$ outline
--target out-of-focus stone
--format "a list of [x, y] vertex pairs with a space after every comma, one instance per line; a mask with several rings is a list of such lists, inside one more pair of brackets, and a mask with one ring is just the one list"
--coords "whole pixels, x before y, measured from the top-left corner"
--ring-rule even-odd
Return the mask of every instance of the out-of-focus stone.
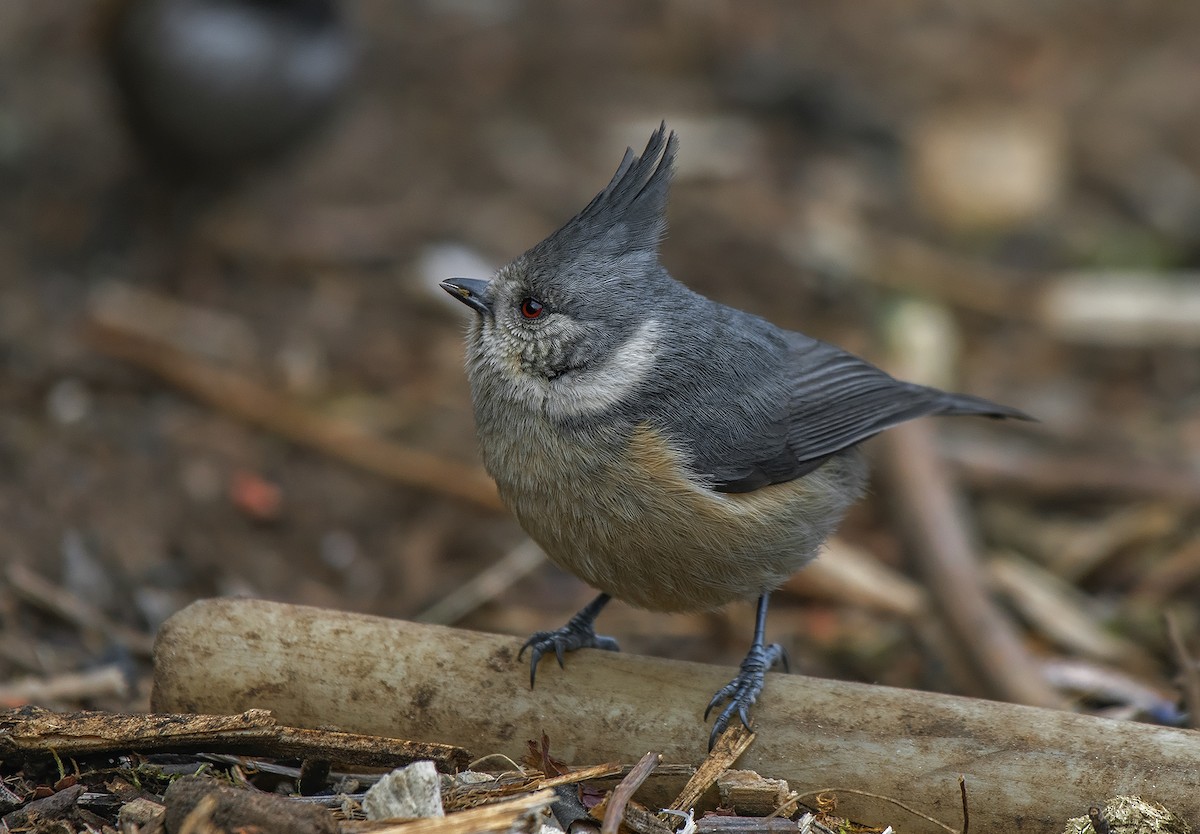
[[1067, 163], [1062, 122], [1055, 114], [1022, 109], [963, 109], [940, 112], [919, 122], [909, 136], [909, 153], [913, 187], [922, 209], [943, 227], [962, 232], [998, 230], [1023, 225], [1053, 208], [1064, 191]]

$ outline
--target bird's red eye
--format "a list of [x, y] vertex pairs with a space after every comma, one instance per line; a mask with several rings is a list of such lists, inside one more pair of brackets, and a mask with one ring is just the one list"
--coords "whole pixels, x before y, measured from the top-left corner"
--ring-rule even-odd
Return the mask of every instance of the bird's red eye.
[[520, 306], [521, 315], [526, 319], [536, 319], [543, 315], [545, 309], [543, 304], [535, 298], [527, 297], [521, 301]]

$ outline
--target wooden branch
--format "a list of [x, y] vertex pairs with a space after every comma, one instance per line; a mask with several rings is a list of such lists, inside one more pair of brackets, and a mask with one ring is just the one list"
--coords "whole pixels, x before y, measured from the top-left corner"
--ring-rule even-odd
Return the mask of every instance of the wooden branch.
[[1086, 606], [1086, 597], [1078, 588], [1032, 561], [1012, 552], [1005, 552], [993, 556], [986, 565], [986, 573], [993, 588], [1005, 597], [1016, 610], [1021, 612], [1032, 630], [1071, 653], [1111, 663], [1120, 663], [1127, 668], [1147, 670], [1154, 662], [1143, 648], [1129, 640], [1111, 633]]
[[544, 789], [502, 801], [451, 813], [443, 817], [413, 820], [402, 822], [389, 821], [367, 822], [357, 821], [344, 823], [341, 827], [343, 834], [485, 834], [525, 830], [516, 826], [517, 822], [548, 807], [557, 798], [553, 790]]
[[142, 657], [149, 657], [152, 647], [152, 638], [146, 633], [113, 621], [102, 611], [83, 598], [52, 582], [28, 567], [19, 563], [13, 563], [6, 570], [4, 576], [12, 590], [26, 601], [47, 611], [82, 630], [90, 630]]
[[24, 704], [54, 702], [76, 702], [80, 699], [102, 697], [129, 698], [129, 684], [124, 671], [120, 666], [114, 664], [79, 672], [68, 672], [44, 678], [34, 677], [25, 677], [0, 685], [0, 707], [16, 707]]
[[[516, 659], [520, 639], [263, 601], [223, 599], [194, 603], [164, 624], [157, 641], [153, 703], [155, 710], [236, 713], [252, 707], [268, 708], [290, 726], [336, 725], [355, 732], [451, 742], [520, 759], [526, 740], [547, 732], [558, 756], [581, 763], [637, 760], [647, 748], [662, 752], [667, 763], [700, 762], [706, 754], [707, 730], [701, 717], [704, 704], [732, 675], [727, 668], [590, 650], [569, 655], [565, 671], [550, 661], [541, 666], [536, 689], [529, 689], [527, 664]], [[936, 819], [957, 820], [961, 814], [960, 773], [970, 781], [972, 830], [1001, 831], [1052, 832], [1101, 797], [1130, 792], [1154, 799], [1188, 818], [1200, 818], [1200, 792], [1195, 791], [1195, 775], [1200, 768], [1200, 732], [1105, 720], [1052, 710], [771, 673], [755, 711], [757, 741], [742, 755], [738, 766], [787, 781], [796, 792], [829, 786], [839, 789], [839, 813], [866, 822], [903, 825], [906, 832], [942, 831], [877, 797], [894, 797]]]
[[[980, 546], [950, 469], [943, 463], [936, 445], [933, 420], [916, 420], [893, 428], [876, 439], [882, 477], [887, 484], [894, 517], [913, 560], [917, 563], [933, 599], [934, 609], [960, 644], [986, 686], [986, 693], [1012, 702], [1045, 707], [1064, 707], [1066, 702], [1039, 676], [1038, 668], [1020, 640], [1015, 622], [992, 600], [980, 555]], [[888, 368], [900, 378], [942, 388], [951, 388], [951, 358], [959, 341], [953, 319], [942, 306], [910, 298], [894, 308], [884, 322], [883, 337], [889, 348]]]
[[624, 810], [621, 829], [632, 831], [636, 834], [674, 834], [674, 828], [661, 820], [658, 814], [639, 802], [630, 800]]
[[617, 763], [606, 763], [598, 765], [576, 769], [559, 776], [539, 778], [529, 785], [528, 790], [550, 788], [598, 779], [619, 773], [624, 769]]
[[616, 834], [624, 816], [626, 808], [635, 793], [662, 760], [662, 755], [654, 752], [646, 752], [635, 766], [618, 785], [606, 800], [606, 806], [600, 834]]
[[943, 457], [961, 473], [964, 482], [988, 489], [1006, 486], [1022, 495], [1055, 498], [1077, 498], [1081, 496], [1111, 496], [1135, 499], [1149, 499], [1180, 503], [1192, 507], [1200, 504], [1200, 478], [1193, 469], [1130, 459], [1119, 456], [1068, 452], [1052, 447], [1032, 448], [1027, 444], [999, 441], [984, 443], [965, 441], [940, 443]]
[[987, 683], [989, 693], [1016, 703], [1056, 707], [1065, 703], [1040, 677], [1037, 666], [1020, 641], [1013, 621], [991, 600], [983, 567], [948, 471], [939, 459], [931, 423], [918, 421], [895, 427], [877, 439], [881, 465], [895, 509], [894, 516], [951, 632], [962, 641], [974, 666]]
[[788, 580], [781, 589], [806, 597], [814, 597], [911, 619], [929, 615], [929, 595], [922, 586], [909, 577], [886, 565], [870, 553], [834, 535], [827, 540], [820, 556]]
[[668, 809], [687, 813], [698, 803], [702, 795], [716, 783], [749, 748], [755, 737], [738, 722], [722, 734], [702, 764], [689, 779]]
[[261, 386], [242, 375], [209, 363], [176, 347], [104, 321], [92, 320], [83, 332], [88, 342], [101, 353], [136, 365], [155, 374], [199, 400], [237, 418], [369, 472], [386, 477], [398, 483], [459, 499], [491, 511], [500, 510], [501, 504], [493, 482], [482, 469], [449, 460], [418, 449], [398, 445], [368, 433], [352, 423], [313, 412], [288, 397]]
[[1189, 652], [1178, 617], [1172, 612], [1168, 611], [1165, 615], [1165, 623], [1168, 639], [1178, 670], [1180, 685], [1184, 695], [1184, 703], [1188, 713], [1189, 726], [1200, 729], [1200, 664]]
[[415, 621], [449, 625], [454, 624], [487, 602], [498, 597], [515, 584], [545, 563], [546, 557], [538, 545], [527, 537], [498, 561], [490, 565], [414, 617]]
[[914, 238], [874, 231], [868, 240], [874, 268], [865, 270], [860, 277], [864, 280], [904, 293], [933, 298], [942, 303], [1014, 321], [1026, 321], [1032, 316], [1023, 294], [1013, 289], [1031, 277], [1026, 273], [997, 266], [980, 260], [956, 256]]
[[296, 834], [337, 834], [338, 827], [332, 816], [323, 808], [290, 800], [277, 794], [235, 787], [206, 776], [184, 776], [171, 783], [164, 796], [166, 830], [172, 832], [207, 832], [256, 830], [265, 832], [286, 831]]
[[1194, 272], [1167, 274], [1154, 270], [1083, 271], [1056, 276], [1042, 287], [1036, 305], [1043, 335], [1076, 344], [1131, 349], [1168, 345], [1186, 349], [1200, 347], [1200, 285]]
[[424, 759], [432, 760], [444, 769], [461, 769], [471, 760], [467, 751], [447, 745], [331, 731], [281, 726], [268, 710], [251, 709], [236, 715], [154, 714], [120, 714], [96, 712], [56, 713], [36, 707], [0, 711], [0, 756], [7, 758], [43, 757], [55, 754], [64, 758], [133, 750], [140, 752], [238, 752], [272, 758], [313, 758], [366, 767], [393, 767]]

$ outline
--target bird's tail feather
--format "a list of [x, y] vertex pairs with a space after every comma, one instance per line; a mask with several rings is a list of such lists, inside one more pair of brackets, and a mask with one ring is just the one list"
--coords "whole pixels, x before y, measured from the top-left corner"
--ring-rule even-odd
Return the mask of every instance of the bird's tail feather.
[[975, 396], [956, 393], [942, 393], [940, 406], [934, 413], [939, 415], [956, 416], [985, 416], [998, 419], [1005, 418], [1029, 421], [1037, 421], [1034, 417], [1018, 409], [1003, 405]]

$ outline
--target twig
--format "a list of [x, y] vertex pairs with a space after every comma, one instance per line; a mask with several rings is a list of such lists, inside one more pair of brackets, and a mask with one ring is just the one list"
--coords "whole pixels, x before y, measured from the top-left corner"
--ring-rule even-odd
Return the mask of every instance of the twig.
[[341, 831], [351, 834], [358, 832], [365, 834], [481, 834], [513, 830], [516, 821], [549, 805], [556, 799], [553, 789], [546, 789], [503, 801], [452, 813], [440, 818], [414, 820], [402, 823], [390, 822], [355, 822], [343, 823]]
[[603, 778], [620, 772], [623, 768], [620, 764], [613, 762], [572, 770], [559, 776], [542, 778], [535, 781], [528, 789], [535, 789], [552, 788], [584, 781]]
[[514, 584], [544, 563], [545, 555], [532, 540], [526, 539], [498, 561], [417, 615], [415, 621], [449, 625], [458, 621], [485, 603], [497, 597]]
[[1042, 661], [1040, 665], [1042, 678], [1058, 691], [1069, 693], [1071, 697], [1086, 696], [1096, 698], [1104, 702], [1124, 705], [1135, 709], [1139, 714], [1151, 716], [1153, 720], [1177, 726], [1180, 722], [1173, 692], [1168, 696], [1126, 672], [1079, 658], [1059, 658]]
[[46, 610], [78, 628], [98, 632], [107, 639], [123, 646], [133, 653], [142, 657], [150, 657], [154, 640], [151, 635], [112, 621], [104, 612], [68, 590], [49, 581], [20, 563], [14, 563], [5, 571], [5, 577], [11, 587], [21, 598]]
[[968, 795], [965, 776], [960, 774], [958, 778], [962, 803], [962, 810], [963, 822], [961, 834], [969, 834], [969, 810]]
[[1200, 535], [1195, 535], [1167, 557], [1147, 566], [1129, 593], [1130, 601], [1149, 606], [1163, 601], [1200, 579]]
[[[894, 514], [910, 552], [924, 574], [937, 611], [967, 650], [993, 696], [1018, 703], [1060, 708], [1064, 701], [1039, 677], [1037, 668], [1019, 640], [1015, 626], [987, 593], [987, 580], [957, 487], [936, 446], [932, 420], [917, 420], [893, 428], [878, 438], [883, 474], [889, 482]], [[890, 367], [905, 379], [946, 388], [951, 371], [946, 360], [956, 340], [952, 320], [940, 306], [911, 300], [897, 307], [886, 322], [884, 334], [890, 350]], [[925, 335], [918, 339], [914, 334], [919, 330]]]
[[799, 801], [800, 795], [798, 791], [791, 791], [783, 803], [776, 808], [764, 818], [769, 819], [780, 817], [789, 817], [795, 811]]
[[863, 278], [881, 286], [934, 298], [961, 308], [1011, 320], [1024, 321], [1031, 318], [1032, 313], [1021, 299], [1023, 294], [1013, 291], [1014, 285], [1030, 278], [1029, 274], [999, 267], [978, 260], [956, 257], [914, 238], [876, 232], [871, 235], [870, 242], [875, 268], [863, 272]]
[[33, 706], [0, 712], [0, 757], [17, 759], [50, 755], [69, 757], [127, 750], [146, 752], [239, 752], [272, 758], [319, 758], [346, 764], [375, 767], [393, 767], [420, 759], [430, 759], [444, 768], [462, 768], [471, 758], [464, 749], [447, 745], [329, 731], [280, 726], [267, 710], [251, 709], [238, 715], [126, 714], [95, 712], [56, 713]]
[[[498, 774], [493, 781], [459, 784], [443, 790], [442, 797], [443, 805], [447, 811], [472, 807], [520, 793], [549, 788], [555, 788], [614, 776], [624, 770], [620, 764], [612, 762], [570, 770], [563, 774], [551, 777], [518, 769], [506, 774]], [[466, 769], [473, 769], [469, 764]]]
[[107, 697], [126, 698], [129, 693], [129, 684], [121, 668], [114, 664], [86, 671], [67, 673], [43, 679], [27, 678], [0, 686], [0, 707], [15, 707], [23, 704], [55, 702], [73, 702], [88, 698]]
[[669, 809], [677, 811], [688, 811], [694, 807], [701, 797], [741, 756], [749, 747], [755, 738], [754, 734], [741, 725], [737, 724], [728, 729], [718, 738], [717, 742], [704, 761], [687, 782]]
[[821, 557], [796, 574], [783, 586], [788, 592], [810, 597], [814, 595], [846, 605], [851, 605], [915, 620], [929, 612], [928, 594], [916, 581], [883, 563], [869, 552], [835, 536], [826, 542]]
[[172, 346], [94, 319], [87, 324], [83, 335], [92, 346], [108, 356], [133, 363], [155, 374], [199, 400], [237, 418], [266, 429], [299, 444], [310, 447], [339, 460], [406, 485], [463, 500], [492, 511], [502, 508], [494, 484], [482, 470], [373, 436], [351, 422], [327, 417], [305, 408], [288, 397], [272, 391], [239, 374], [217, 367]]
[[636, 791], [662, 760], [661, 753], [647, 752], [630, 772], [618, 785], [608, 799], [601, 829], [601, 834], [615, 834], [624, 816], [626, 806]]
[[952, 834], [960, 834], [956, 829], [928, 815], [893, 797], [855, 789], [830, 787], [826, 787], [806, 792], [799, 795], [796, 799], [828, 793], [845, 793], [880, 800], [900, 808]]
[[1133, 643], [1112, 634], [1101, 626], [1086, 607], [1086, 600], [1077, 588], [1047, 570], [1016, 554], [1007, 552], [990, 558], [986, 570], [993, 587], [1021, 613], [1031, 628], [1053, 643], [1078, 654], [1108, 662], [1124, 661], [1131, 665], [1145, 665], [1143, 651]]
[[986, 591], [986, 579], [949, 473], [940, 460], [930, 423], [918, 421], [894, 428], [880, 437], [882, 470], [890, 483], [896, 518], [936, 600], [935, 607], [945, 618], [951, 630], [966, 646], [993, 694], [1008, 701], [1038, 706], [1061, 707], [1064, 701], [1041, 679], [1036, 665], [1020, 642], [1013, 624], [999, 609]]
[[1185, 705], [1188, 713], [1188, 725], [1200, 729], [1200, 662], [1191, 656], [1177, 618], [1173, 612], [1168, 611], [1164, 615], [1167, 632], [1176, 664], [1179, 668]]
[[[1083, 578], [1103, 569], [1106, 564], [1122, 551], [1138, 552], [1150, 544], [1167, 540], [1184, 525], [1185, 511], [1160, 501], [1136, 504], [1104, 513], [1102, 517], [1082, 519], [1047, 518], [1046, 513], [996, 502], [987, 509], [986, 522], [990, 537], [1028, 556], [1071, 588], [1077, 586]], [[1074, 595], [1079, 596], [1079, 590], [1071, 590]]]
[[674, 834], [673, 827], [661, 821], [658, 813], [651, 810], [637, 801], [630, 800], [625, 806], [620, 829], [631, 831], [635, 834]]
[[1168, 275], [1149, 270], [1139, 271], [1090, 271], [1058, 276], [1042, 288], [1037, 305], [1042, 335], [1081, 345], [1104, 345], [1122, 348], [1168, 345], [1188, 349], [1200, 346], [1200, 328], [1195, 327], [1200, 314], [1200, 289], [1197, 285], [1195, 273], [1188, 272]]
[[961, 474], [966, 483], [991, 488], [1005, 485], [1018, 489], [1023, 493], [1047, 497], [1076, 497], [1080, 495], [1105, 495], [1150, 498], [1179, 502], [1194, 506], [1200, 503], [1200, 479], [1194, 471], [1139, 461], [1123, 460], [1110, 456], [1068, 454], [1049, 448], [1031, 449], [1016, 443], [988, 444], [960, 442], [948, 442], [941, 445], [943, 455]]

